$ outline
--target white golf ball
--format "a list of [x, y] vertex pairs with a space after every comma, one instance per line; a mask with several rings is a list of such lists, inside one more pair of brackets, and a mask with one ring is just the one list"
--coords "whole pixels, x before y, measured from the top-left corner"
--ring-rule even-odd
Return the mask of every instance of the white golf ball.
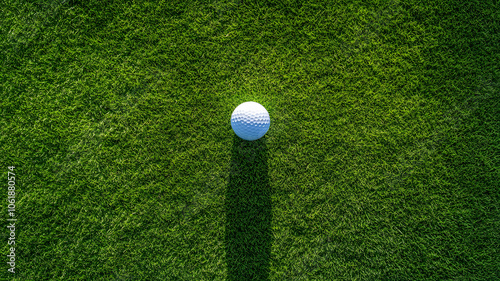
[[256, 102], [251, 101], [240, 104], [233, 112], [231, 118], [231, 125], [234, 132], [241, 138], [245, 140], [251, 141], [256, 140], [260, 138], [265, 135], [268, 130], [270, 126], [270, 118], [268, 113], [266, 109], [260, 104]]

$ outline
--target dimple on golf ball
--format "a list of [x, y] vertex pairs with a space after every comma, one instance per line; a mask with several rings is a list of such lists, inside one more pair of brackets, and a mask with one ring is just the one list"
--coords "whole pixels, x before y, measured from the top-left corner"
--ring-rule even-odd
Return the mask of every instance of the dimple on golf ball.
[[245, 140], [251, 141], [256, 140], [260, 138], [265, 135], [268, 130], [270, 126], [270, 118], [268, 113], [266, 109], [260, 104], [256, 102], [251, 101], [249, 102], [245, 102], [239, 105], [233, 112], [231, 118], [231, 126], [234, 132], [241, 138]]

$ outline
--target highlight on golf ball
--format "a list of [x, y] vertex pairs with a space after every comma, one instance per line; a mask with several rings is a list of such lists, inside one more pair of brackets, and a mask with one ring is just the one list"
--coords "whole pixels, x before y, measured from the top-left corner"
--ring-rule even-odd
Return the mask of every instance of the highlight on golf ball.
[[251, 141], [256, 140], [264, 136], [268, 130], [270, 126], [270, 118], [268, 113], [266, 109], [260, 104], [256, 102], [251, 101], [249, 102], [245, 102], [236, 107], [232, 114], [231, 119], [231, 126], [234, 132], [241, 138], [245, 140]]

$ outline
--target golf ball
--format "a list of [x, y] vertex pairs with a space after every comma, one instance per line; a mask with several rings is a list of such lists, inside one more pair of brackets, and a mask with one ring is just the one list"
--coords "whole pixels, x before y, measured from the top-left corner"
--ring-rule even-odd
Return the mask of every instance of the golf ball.
[[245, 102], [236, 107], [232, 114], [231, 119], [231, 126], [234, 132], [241, 138], [245, 140], [251, 141], [256, 140], [260, 138], [265, 135], [268, 130], [270, 126], [270, 118], [268, 113], [266, 109], [260, 104], [256, 102], [251, 101], [249, 102]]

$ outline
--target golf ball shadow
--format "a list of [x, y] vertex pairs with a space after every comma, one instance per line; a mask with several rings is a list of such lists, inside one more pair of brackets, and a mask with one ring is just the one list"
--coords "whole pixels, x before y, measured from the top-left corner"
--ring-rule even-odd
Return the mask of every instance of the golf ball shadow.
[[271, 207], [271, 191], [268, 177], [267, 150], [265, 138], [250, 142], [241, 139], [235, 135], [233, 141], [230, 175], [225, 204], [226, 212], [226, 231], [225, 235], [228, 276], [228, 280], [267, 280], [269, 276], [269, 270], [271, 254], [272, 237], [271, 232], [272, 211]]

